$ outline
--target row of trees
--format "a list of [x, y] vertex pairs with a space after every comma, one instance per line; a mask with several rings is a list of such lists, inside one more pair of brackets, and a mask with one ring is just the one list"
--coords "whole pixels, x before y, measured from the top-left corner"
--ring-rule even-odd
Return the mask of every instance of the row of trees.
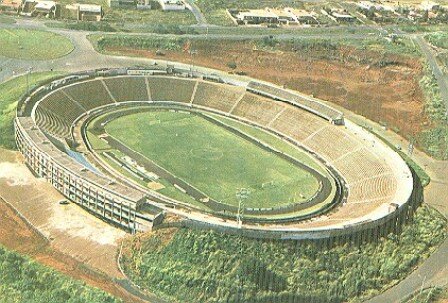
[[138, 49], [146, 50], [150, 49], [165, 50], [173, 50], [171, 51], [181, 50], [186, 41], [182, 38], [174, 37], [176, 38], [168, 38], [137, 36], [133, 36], [118, 35], [114, 36], [104, 36], [98, 39], [97, 46], [99, 50], [103, 50], [109, 48], [120, 47]]
[[161, 231], [146, 239], [134, 238], [129, 245], [123, 262], [125, 269], [132, 279], [140, 285], [158, 294], [180, 302], [206, 302], [223, 303], [252, 302], [256, 303], [269, 302], [334, 302], [355, 301], [378, 292], [385, 287], [401, 279], [407, 274], [423, 259], [428, 256], [432, 249], [446, 237], [446, 222], [438, 213], [424, 206], [417, 211], [413, 224], [405, 227], [403, 233], [399, 236], [392, 234], [376, 243], [354, 246], [348, 244], [331, 248], [322, 247], [315, 243], [307, 243], [292, 241], [257, 240], [222, 234], [211, 231], [194, 231], [186, 229], [180, 229], [175, 232], [171, 240], [166, 240], [166, 231]]
[[16, 253], [9, 251], [4, 248], [0, 247], [0, 303], [24, 302], [43, 303], [93, 303], [97, 302], [106, 303], [111, 303], [122, 302], [98, 289], [87, 286], [82, 282], [70, 278]]

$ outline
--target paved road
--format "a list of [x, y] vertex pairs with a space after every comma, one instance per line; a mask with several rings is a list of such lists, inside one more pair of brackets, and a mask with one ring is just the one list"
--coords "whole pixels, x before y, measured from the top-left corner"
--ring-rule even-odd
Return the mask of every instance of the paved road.
[[197, 5], [196, 5], [194, 0], [186, 0], [186, 1], [190, 7], [191, 12], [193, 13], [199, 26], [205, 26], [207, 25], [207, 21], [206, 18]]
[[[447, 110], [448, 108], [448, 83], [446, 78], [441, 68], [438, 63], [434, 53], [432, 49], [430, 48], [428, 44], [422, 36], [418, 36], [414, 38], [417, 43], [426, 57], [429, 65], [432, 70], [435, 77], [438, 83], [440, 89], [441, 97], [445, 103]], [[447, 112], [448, 115], [448, 110]]]

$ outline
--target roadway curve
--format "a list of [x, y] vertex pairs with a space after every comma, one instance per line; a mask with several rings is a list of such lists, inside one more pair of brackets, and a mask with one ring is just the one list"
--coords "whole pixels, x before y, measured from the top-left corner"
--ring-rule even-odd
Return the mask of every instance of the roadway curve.
[[198, 26], [206, 26], [208, 23], [206, 19], [206, 18], [197, 5], [196, 5], [194, 0], [186, 0], [187, 3], [191, 12], [192, 12], [196, 19]]
[[447, 116], [448, 114], [448, 83], [446, 77], [443, 72], [438, 63], [435, 55], [433, 51], [425, 40], [422, 36], [418, 36], [414, 38], [423, 53], [426, 57], [428, 63], [438, 83], [440, 90], [441, 97], [444, 102], [447, 109]]

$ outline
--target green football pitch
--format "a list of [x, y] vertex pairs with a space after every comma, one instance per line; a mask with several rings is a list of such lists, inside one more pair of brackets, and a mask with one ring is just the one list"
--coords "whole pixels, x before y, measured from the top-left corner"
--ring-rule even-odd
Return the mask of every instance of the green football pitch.
[[[269, 152], [215, 124], [197, 115], [182, 112], [152, 111], [124, 116], [112, 121], [106, 125], [106, 130], [109, 134], [203, 192], [214, 200], [233, 205], [238, 205], [236, 194], [240, 188], [248, 188], [250, 193], [245, 202], [245, 207], [277, 207], [283, 205], [302, 202], [314, 195], [319, 188], [318, 181], [309, 173], [274, 154]], [[302, 156], [310, 160], [304, 152]]]

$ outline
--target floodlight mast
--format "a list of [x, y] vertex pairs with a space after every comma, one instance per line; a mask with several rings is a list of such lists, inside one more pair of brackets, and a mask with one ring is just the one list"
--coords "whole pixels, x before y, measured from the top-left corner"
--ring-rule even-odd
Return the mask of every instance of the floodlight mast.
[[238, 209], [237, 218], [238, 228], [242, 228], [244, 211], [244, 200], [246, 200], [249, 196], [250, 192], [248, 189], [244, 188], [241, 188], [237, 191], [236, 196], [238, 200]]

